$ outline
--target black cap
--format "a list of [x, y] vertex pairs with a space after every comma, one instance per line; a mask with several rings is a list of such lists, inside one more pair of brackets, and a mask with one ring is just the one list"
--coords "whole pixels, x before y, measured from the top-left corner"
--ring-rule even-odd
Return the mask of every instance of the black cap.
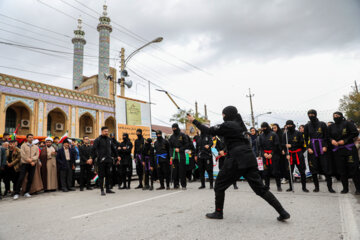
[[228, 106], [224, 108], [222, 112], [225, 115], [224, 120], [227, 121], [231, 121], [236, 119], [236, 115], [238, 114], [238, 111], [236, 107], [232, 106]]
[[315, 114], [313, 115], [317, 116], [317, 111], [313, 109], [309, 110], [307, 114], [309, 115], [310, 114]]
[[292, 121], [294, 120], [287, 120], [286, 123], [286, 125], [294, 125], [295, 126], [294, 122]]

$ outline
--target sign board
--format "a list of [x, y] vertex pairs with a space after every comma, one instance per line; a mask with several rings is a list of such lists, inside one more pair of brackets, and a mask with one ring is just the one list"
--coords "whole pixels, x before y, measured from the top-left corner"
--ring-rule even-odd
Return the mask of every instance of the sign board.
[[118, 124], [118, 141], [122, 142], [122, 137], [123, 133], [127, 133], [129, 134], [129, 138], [133, 144], [136, 139], [137, 139], [136, 130], [138, 129], [142, 129], [143, 135], [144, 138], [146, 139], [150, 137], [150, 129], [149, 127], [137, 126], [132, 125]]
[[126, 114], [127, 124], [130, 125], [134, 125], [138, 126], [142, 125], [141, 110], [141, 104], [138, 102], [133, 101], [129, 100], [126, 100]]

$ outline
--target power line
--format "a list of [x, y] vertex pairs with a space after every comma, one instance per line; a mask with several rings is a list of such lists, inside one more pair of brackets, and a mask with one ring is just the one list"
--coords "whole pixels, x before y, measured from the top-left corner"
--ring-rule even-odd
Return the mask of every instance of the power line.
[[49, 76], [54, 77], [67, 79], [71, 79], [73, 78], [58, 75], [46, 73], [44, 73], [28, 70], [12, 67], [6, 66], [1, 66], [0, 64], [0, 68], [3, 68], [15, 70], [19, 71], [32, 73], [37, 74]]

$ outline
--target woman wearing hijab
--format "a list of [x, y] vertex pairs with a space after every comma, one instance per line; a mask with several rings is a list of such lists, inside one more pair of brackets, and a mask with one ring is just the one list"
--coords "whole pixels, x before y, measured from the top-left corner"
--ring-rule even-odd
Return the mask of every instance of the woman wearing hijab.
[[188, 120], [194, 124], [203, 133], [223, 137], [226, 146], [228, 150], [228, 154], [223, 167], [218, 174], [215, 184], [215, 212], [206, 214], [206, 217], [212, 219], [223, 219], [223, 212], [225, 193], [226, 189], [242, 176], [247, 180], [254, 192], [268, 202], [281, 215], [276, 219], [283, 221], [290, 218], [290, 214], [285, 210], [276, 198], [263, 183], [259, 174], [258, 169], [257, 161], [253, 153], [248, 139], [245, 135], [247, 129], [235, 106], [227, 106], [222, 112], [224, 123], [208, 128], [200, 123], [192, 116], [188, 114]]

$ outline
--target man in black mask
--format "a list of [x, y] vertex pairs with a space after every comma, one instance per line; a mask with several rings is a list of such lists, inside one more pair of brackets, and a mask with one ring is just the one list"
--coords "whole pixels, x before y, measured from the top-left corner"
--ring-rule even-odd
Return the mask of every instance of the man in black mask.
[[[131, 180], [132, 174], [132, 160], [131, 153], [133, 146], [131, 142], [127, 133], [123, 133], [123, 141], [119, 144], [118, 151], [121, 158], [121, 159], [117, 164], [118, 166], [120, 179], [119, 180], [119, 189], [130, 189]], [[121, 183], [123, 183], [123, 187], [121, 187]]]
[[155, 159], [154, 152], [154, 148], [151, 143], [152, 143], [152, 139], [150, 138], [148, 138], [145, 143], [144, 148], [143, 156], [144, 158], [143, 164], [144, 168], [144, 173], [145, 177], [144, 182], [144, 186], [143, 190], [151, 190], [152, 192], [153, 188], [154, 177], [153, 175], [155, 163], [154, 162], [154, 157]]
[[319, 185], [318, 174], [324, 174], [326, 178], [329, 193], [335, 193], [332, 187], [332, 177], [331, 179], [332, 169], [331, 158], [328, 157], [328, 143], [329, 139], [327, 125], [323, 122], [318, 120], [316, 110], [308, 110], [308, 116], [310, 120], [304, 127], [304, 133], [305, 141], [308, 145], [308, 157], [309, 165], [315, 187], [314, 192], [319, 192]]
[[200, 137], [197, 139], [196, 144], [196, 155], [195, 159], [199, 167], [199, 171], [201, 183], [201, 185], [198, 189], [204, 189], [205, 187], [205, 169], [208, 174], [210, 183], [210, 189], [213, 189], [213, 165], [212, 152], [211, 148], [213, 144], [213, 142], [211, 136], [207, 134], [201, 132]]
[[157, 137], [157, 139], [155, 143], [154, 144], [155, 151], [157, 170], [158, 175], [160, 182], [160, 187], [155, 190], [161, 190], [165, 189], [164, 180], [165, 178], [166, 182], [166, 189], [170, 191], [170, 173], [170, 147], [169, 142], [165, 139], [164, 139], [162, 135], [162, 131], [158, 130], [156, 133]]
[[216, 179], [215, 186], [215, 212], [207, 214], [206, 217], [213, 219], [222, 219], [225, 194], [226, 189], [242, 176], [245, 178], [254, 192], [265, 200], [272, 206], [273, 206], [280, 215], [278, 218], [279, 221], [283, 221], [290, 218], [290, 216], [281, 205], [274, 195], [273, 195], [263, 183], [259, 174], [257, 162], [255, 156], [252, 151], [249, 140], [245, 135], [247, 129], [241, 117], [236, 108], [232, 106], [228, 106], [222, 111], [223, 115], [224, 123], [208, 128], [200, 123], [192, 116], [188, 115], [188, 120], [194, 124], [203, 133], [215, 136], [223, 137], [228, 153], [224, 165], [221, 169]]
[[354, 143], [354, 139], [358, 136], [359, 133], [355, 125], [351, 122], [346, 120], [341, 112], [334, 112], [333, 117], [335, 124], [330, 125], [328, 128], [329, 134], [329, 138], [332, 146], [332, 150], [334, 155], [335, 164], [337, 172], [340, 176], [343, 187], [342, 194], [348, 193], [349, 189], [348, 182], [348, 178], [352, 176], [356, 190], [356, 194], [359, 195], [360, 193], [360, 183], [359, 162], [359, 158], [356, 147]]
[[[301, 177], [302, 188], [303, 192], [310, 192], [306, 188], [306, 179], [305, 170], [306, 168], [304, 156], [303, 154], [304, 142], [303, 134], [296, 130], [295, 129], [295, 123], [291, 120], [286, 121], [286, 131], [283, 136], [283, 150], [286, 151], [288, 161], [290, 161], [291, 169], [289, 169], [291, 178], [293, 178], [293, 172], [296, 165], [300, 173]], [[290, 187], [287, 191], [292, 191], [293, 187], [291, 184], [292, 181], [289, 181]]]
[[280, 174], [280, 160], [281, 148], [279, 140], [277, 134], [271, 131], [270, 125], [266, 121], [261, 124], [262, 133], [259, 138], [259, 145], [261, 156], [263, 157], [264, 173], [265, 186], [270, 187], [270, 176], [273, 175], [276, 181], [277, 189], [280, 193], [282, 191], [281, 187]]
[[186, 161], [185, 150], [188, 146], [189, 142], [188, 143], [188, 139], [185, 134], [181, 132], [179, 127], [177, 123], [176, 123], [172, 125], [173, 134], [170, 138], [169, 140], [170, 148], [171, 159], [170, 160], [172, 167], [174, 182], [174, 188], [177, 189], [179, 188], [179, 180], [180, 178], [182, 189], [186, 191]]
[[134, 189], [142, 189], [143, 187], [143, 183], [142, 185], [144, 171], [143, 162], [144, 161], [143, 156], [145, 141], [145, 140], [142, 135], [142, 131], [141, 129], [137, 129], [136, 134], [138, 138], [138, 139], [135, 140], [135, 147], [134, 152], [136, 164], [136, 170], [138, 177], [139, 181], [139, 185]]

